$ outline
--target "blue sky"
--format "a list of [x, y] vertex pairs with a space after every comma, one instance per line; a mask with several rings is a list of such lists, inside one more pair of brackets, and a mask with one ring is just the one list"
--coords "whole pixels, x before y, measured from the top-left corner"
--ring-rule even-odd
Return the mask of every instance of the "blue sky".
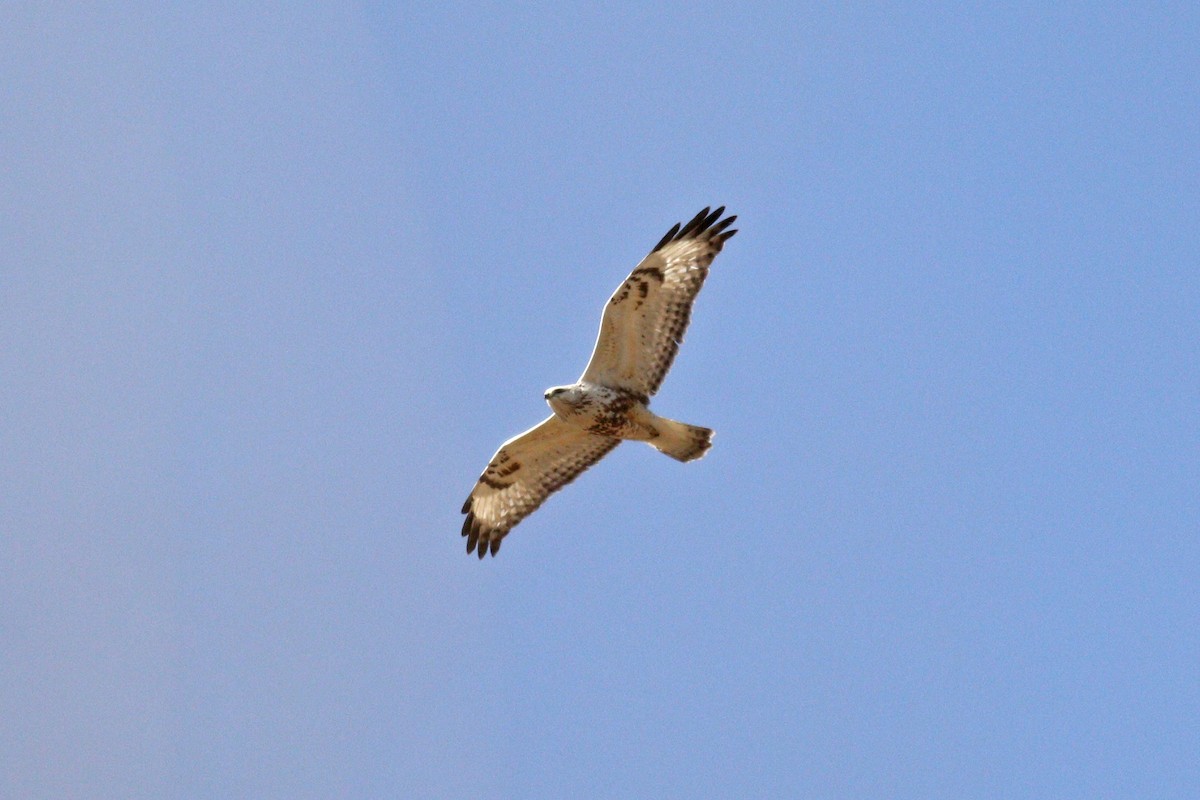
[[[1200, 792], [1200, 321], [1200, 15], [1193, 4], [754, 4], [747, 6], [527, 4], [214, 4], [167, 12], [157, 3], [51, 9], [18, 1], [0, 10], [0, 453], [0, 796], [65, 798], [590, 797], [1195, 798]], [[543, 389], [575, 379], [588, 357], [604, 299], [665, 229], [706, 205], [727, 204], [741, 230], [717, 261], [655, 411], [718, 430], [708, 458], [682, 466], [641, 445], [626, 444], [522, 524], [485, 564], [463, 553], [459, 506], [498, 443], [544, 417]]]

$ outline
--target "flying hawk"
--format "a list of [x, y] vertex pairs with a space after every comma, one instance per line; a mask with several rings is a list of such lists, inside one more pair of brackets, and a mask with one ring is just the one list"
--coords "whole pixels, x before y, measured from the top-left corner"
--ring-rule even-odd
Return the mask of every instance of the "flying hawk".
[[462, 508], [468, 553], [497, 554], [504, 536], [553, 494], [625, 440], [644, 441], [682, 463], [702, 457], [711, 446], [712, 430], [660, 417], [648, 410], [649, 398], [656, 393], [675, 357], [689, 322], [692, 305], [716, 255], [737, 230], [727, 230], [737, 217], [722, 218], [724, 206], [712, 211], [706, 207], [685, 225], [675, 224], [616, 290], [604, 308], [599, 335], [591, 358], [578, 383], [548, 389], [544, 396], [554, 413], [536, 426], [505, 442], [489, 463]]

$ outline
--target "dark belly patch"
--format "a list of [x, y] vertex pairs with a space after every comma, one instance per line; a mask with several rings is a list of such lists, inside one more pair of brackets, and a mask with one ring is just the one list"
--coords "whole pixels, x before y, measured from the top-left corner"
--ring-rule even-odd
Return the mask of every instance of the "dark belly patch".
[[630, 412], [640, 401], [640, 397], [632, 393], [620, 392], [617, 396], [602, 405], [593, 416], [592, 422], [587, 429], [590, 433], [621, 438], [626, 438], [639, 433], [639, 426], [630, 419]]

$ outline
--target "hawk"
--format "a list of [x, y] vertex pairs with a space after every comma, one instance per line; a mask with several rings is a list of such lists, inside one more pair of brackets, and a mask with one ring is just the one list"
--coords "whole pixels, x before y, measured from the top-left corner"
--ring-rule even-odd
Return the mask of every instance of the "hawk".
[[643, 441], [682, 463], [702, 457], [710, 447], [713, 430], [657, 416], [648, 409], [649, 399], [659, 388], [676, 355], [690, 319], [692, 305], [708, 273], [710, 264], [736, 230], [727, 230], [737, 217], [723, 217], [724, 206], [711, 211], [707, 207], [684, 225], [676, 223], [615, 291], [603, 310], [599, 334], [590, 361], [577, 383], [551, 388], [543, 394], [554, 413], [538, 425], [503, 443], [487, 466], [463, 506], [462, 536], [467, 537], [467, 553], [496, 554], [506, 533], [557, 491], [625, 440]]

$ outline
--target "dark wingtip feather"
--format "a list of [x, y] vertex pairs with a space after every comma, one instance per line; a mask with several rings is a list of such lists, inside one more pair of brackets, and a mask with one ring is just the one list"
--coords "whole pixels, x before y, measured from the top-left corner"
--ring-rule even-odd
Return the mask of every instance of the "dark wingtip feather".
[[714, 241], [719, 245], [734, 235], [736, 230], [725, 231], [737, 218], [735, 214], [721, 220], [721, 215], [725, 213], [726, 206], [720, 206], [715, 209], [706, 207], [682, 226], [677, 222], [656, 245], [650, 252], [656, 252], [675, 240], [679, 241], [692, 237], [698, 237], [703, 233], [710, 241]]
[[467, 547], [467, 552], [470, 553], [475, 549], [479, 541], [482, 526], [473, 513], [467, 517], [467, 522], [464, 526], [464, 530], [469, 529]]
[[470, 512], [473, 498], [472, 496], [468, 496], [462, 507], [461, 513], [466, 514]]
[[679, 232], [676, 238], [681, 240], [692, 234], [708, 215], [710, 211], [710, 207], [706, 207], [701, 211], [687, 223], [683, 227]]
[[483, 536], [485, 525], [469, 510], [470, 498], [464, 507], [464, 511], [467, 515], [462, 526], [462, 536], [467, 537], [466, 550], [468, 554], [475, 553], [481, 560], [490, 552], [492, 556], [496, 555], [500, 547], [501, 538], [498, 536], [489, 540]]
[[713, 211], [711, 214], [706, 215], [696, 229], [697, 233], [706, 231], [721, 215], [724, 211], [724, 207], [722, 206]]
[[655, 252], [659, 250], [672, 240], [680, 230], [681, 225], [677, 222], [655, 246], [651, 252]]
[[722, 220], [710, 229], [709, 233], [712, 235], [719, 234], [727, 228], [737, 219], [737, 215], [732, 215]]

